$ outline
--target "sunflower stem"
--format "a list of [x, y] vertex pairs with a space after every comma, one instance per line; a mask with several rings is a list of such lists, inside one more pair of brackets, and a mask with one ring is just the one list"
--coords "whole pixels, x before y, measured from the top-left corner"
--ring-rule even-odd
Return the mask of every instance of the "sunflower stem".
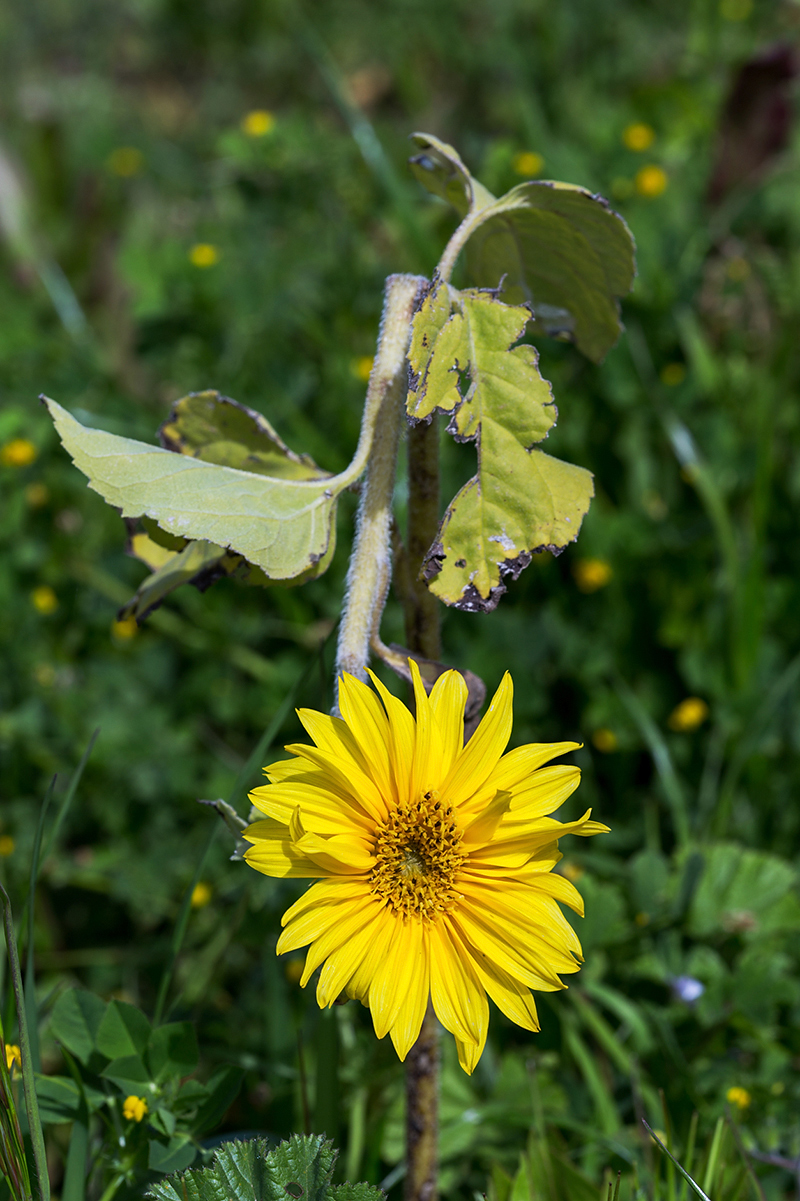
[[406, 1057], [406, 1169], [404, 1195], [406, 1201], [435, 1201], [437, 1194], [438, 1158], [439, 1047], [439, 1026], [430, 1001], [419, 1036]]
[[365, 414], [377, 412], [372, 445], [356, 521], [356, 530], [347, 579], [347, 590], [340, 628], [335, 675], [347, 672], [365, 681], [371, 635], [377, 630], [391, 579], [391, 523], [397, 452], [407, 383], [406, 355], [410, 338], [411, 323], [418, 295], [429, 282], [422, 277], [398, 274], [388, 277], [377, 349], [368, 387]]

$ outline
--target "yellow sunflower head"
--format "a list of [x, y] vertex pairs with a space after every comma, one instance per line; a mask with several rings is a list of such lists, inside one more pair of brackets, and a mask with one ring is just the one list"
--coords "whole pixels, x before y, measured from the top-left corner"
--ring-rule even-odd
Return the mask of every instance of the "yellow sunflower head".
[[579, 941], [557, 905], [560, 900], [582, 914], [582, 898], [566, 877], [551, 872], [560, 858], [556, 839], [565, 834], [593, 835], [608, 830], [585, 813], [579, 820], [563, 824], [550, 817], [579, 784], [579, 769], [571, 766], [542, 766], [579, 745], [571, 742], [525, 745], [505, 754], [512, 727], [512, 681], [507, 673], [480, 725], [467, 744], [463, 744], [466, 685], [457, 671], [444, 673], [427, 696], [416, 664], [411, 661], [417, 718], [372, 675], [375, 691], [349, 675], [341, 677], [339, 693], [341, 719], [304, 709], [298, 715], [315, 745], [286, 747], [295, 757], [265, 769], [270, 782], [250, 793], [253, 804], [267, 816], [246, 828], [248, 864], [269, 876], [318, 879], [284, 915], [279, 954], [309, 945], [301, 985], [323, 964], [316, 991], [320, 1007], [330, 1006], [343, 993], [369, 1007], [378, 1038], [389, 1032], [401, 1060], [416, 1041], [429, 1000], [443, 1026], [455, 1036], [462, 1068], [471, 1073], [484, 1049], [488, 1026], [488, 996], [516, 1023], [535, 1032], [539, 1027], [531, 988], [550, 992], [565, 986], [558, 975], [577, 971], [582, 960]]

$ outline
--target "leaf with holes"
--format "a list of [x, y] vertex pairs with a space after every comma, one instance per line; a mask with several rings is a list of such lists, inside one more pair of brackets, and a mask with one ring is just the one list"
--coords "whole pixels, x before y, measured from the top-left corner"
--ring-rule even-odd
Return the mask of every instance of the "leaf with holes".
[[[451, 502], [422, 570], [432, 591], [447, 604], [470, 611], [489, 611], [497, 605], [508, 577], [516, 578], [534, 553], [547, 549], [557, 553], [576, 538], [593, 494], [592, 476], [587, 470], [560, 461], [535, 448], [553, 426], [557, 415], [549, 385], [539, 374], [536, 349], [519, 342], [530, 316], [527, 307], [505, 305], [491, 292], [467, 291], [459, 293], [441, 284], [430, 293], [415, 317], [410, 352], [411, 384], [406, 407], [411, 420], [428, 420], [435, 411], [452, 414], [448, 430], [460, 441], [477, 441], [479, 470]], [[445, 303], [451, 314], [443, 321]]]
[[337, 476], [319, 479], [283, 479], [210, 462], [83, 426], [53, 400], [45, 400], [62, 441], [76, 465], [88, 478], [89, 486], [127, 517], [149, 516], [166, 532], [181, 538], [212, 543], [242, 556], [272, 579], [294, 579], [319, 569], [330, 560], [335, 536], [335, 512], [338, 495], [358, 478], [366, 465], [374, 424], [369, 427], [350, 466]]
[[330, 1142], [318, 1135], [294, 1136], [271, 1151], [265, 1139], [226, 1143], [218, 1148], [211, 1168], [192, 1169], [183, 1175], [152, 1184], [148, 1195], [160, 1201], [335, 1201], [383, 1201], [384, 1193], [367, 1185], [330, 1187], [337, 1155]]

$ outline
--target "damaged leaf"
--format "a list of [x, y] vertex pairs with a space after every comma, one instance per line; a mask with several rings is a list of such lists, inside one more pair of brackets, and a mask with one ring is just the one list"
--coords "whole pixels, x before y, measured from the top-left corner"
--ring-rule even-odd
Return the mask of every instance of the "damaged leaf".
[[[552, 457], [535, 448], [553, 426], [557, 416], [549, 384], [540, 376], [535, 348], [518, 342], [531, 316], [526, 306], [507, 306], [492, 292], [468, 291], [459, 293], [441, 284], [430, 293], [415, 316], [410, 354], [411, 384], [406, 407], [412, 420], [426, 420], [436, 411], [452, 414], [448, 429], [460, 441], [477, 442], [479, 470], [450, 503], [422, 571], [432, 591], [447, 604], [470, 611], [494, 609], [504, 589], [506, 577], [516, 578], [535, 552], [548, 549], [557, 553], [576, 538], [593, 494], [592, 473]], [[451, 314], [443, 320], [445, 303]]]
[[130, 539], [129, 547], [130, 553], [151, 568], [152, 574], [143, 581], [132, 598], [119, 611], [119, 620], [134, 618], [140, 622], [151, 612], [161, 604], [165, 597], [183, 584], [190, 583], [202, 591], [223, 575], [233, 574], [244, 561], [240, 556], [232, 555], [222, 547], [206, 541], [190, 541], [182, 550], [172, 551], [161, 546], [141, 532]]
[[309, 456], [296, 454], [286, 445], [264, 416], [213, 390], [189, 394], [175, 402], [169, 418], [159, 429], [160, 444], [166, 449], [212, 463], [278, 478], [302, 480], [327, 478], [329, 474], [318, 467]]
[[83, 426], [56, 402], [44, 398], [63, 444], [77, 466], [88, 477], [89, 485], [126, 517], [149, 516], [162, 530], [177, 537], [212, 543], [262, 569], [269, 580], [300, 580], [308, 571], [318, 574], [331, 559], [335, 536], [335, 511], [338, 495], [358, 478], [364, 468], [371, 443], [371, 426], [350, 466], [336, 477], [288, 479], [217, 464]]
[[529, 303], [534, 311], [534, 329], [555, 337], [570, 340], [589, 358], [599, 362], [615, 343], [621, 331], [618, 299], [631, 290], [635, 273], [634, 240], [624, 220], [601, 198], [580, 187], [551, 181], [532, 181], [520, 184], [498, 200], [474, 179], [454, 149], [426, 134], [414, 134], [413, 139], [422, 151], [410, 159], [411, 171], [428, 190], [448, 201], [461, 217], [471, 216], [464, 229], [465, 263], [469, 282], [479, 287], [503, 288], [504, 299], [511, 304]]

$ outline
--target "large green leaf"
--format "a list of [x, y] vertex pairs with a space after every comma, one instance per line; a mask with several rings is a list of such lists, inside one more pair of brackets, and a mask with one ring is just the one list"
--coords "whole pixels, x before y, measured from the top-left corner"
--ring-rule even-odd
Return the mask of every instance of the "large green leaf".
[[145, 1050], [151, 1031], [150, 1022], [142, 1011], [133, 1005], [113, 999], [108, 1005], [97, 1029], [96, 1040], [97, 1049], [110, 1060], [132, 1055], [141, 1056]]
[[206, 391], [189, 394], [175, 402], [169, 418], [160, 428], [159, 435], [163, 448], [208, 462], [278, 478], [302, 480], [327, 478], [330, 474], [319, 468], [309, 456], [296, 454], [285, 444], [271, 425], [262, 415], [215, 391]]
[[149, 1195], [161, 1201], [285, 1201], [295, 1198], [310, 1201], [382, 1201], [383, 1193], [367, 1185], [330, 1187], [336, 1155], [330, 1142], [318, 1135], [294, 1136], [270, 1152], [266, 1139], [225, 1143], [217, 1149], [213, 1165], [208, 1168], [190, 1170], [179, 1178], [167, 1179], [151, 1186]]
[[55, 401], [45, 400], [64, 446], [93, 488], [126, 517], [150, 516], [165, 531], [179, 537], [211, 542], [235, 552], [262, 569], [270, 579], [293, 579], [319, 564], [332, 554], [335, 508], [338, 495], [359, 477], [366, 464], [373, 426], [366, 422], [366, 433], [350, 466], [337, 476], [323, 479], [277, 479], [266, 475], [215, 464], [99, 430], [84, 427]]
[[620, 335], [618, 300], [631, 289], [635, 273], [634, 242], [626, 223], [603, 199], [582, 188], [552, 181], [523, 182], [498, 200], [473, 178], [454, 148], [426, 134], [414, 134], [413, 139], [422, 151], [409, 160], [413, 173], [428, 190], [448, 201], [465, 220], [455, 250], [465, 249], [466, 269], [471, 283], [480, 287], [503, 288], [504, 299], [511, 304], [531, 304], [535, 328], [550, 335], [574, 341], [580, 350], [595, 362], [601, 360]]
[[497, 287], [503, 280], [503, 297], [511, 304], [530, 303], [534, 317], [533, 329], [574, 342], [589, 359], [600, 362], [621, 333], [618, 299], [630, 291], [635, 274], [634, 243], [625, 221], [601, 198], [577, 186], [549, 181], [531, 181], [515, 188], [483, 212], [484, 219], [467, 242], [466, 257], [469, 280], [479, 286]]
[[448, 428], [459, 441], [475, 440], [478, 445], [479, 472], [463, 487], [449, 507], [423, 569], [432, 591], [446, 603], [470, 611], [494, 609], [509, 577], [515, 578], [529, 562], [533, 553], [548, 549], [556, 553], [576, 538], [593, 493], [592, 474], [534, 449], [554, 424], [557, 415], [548, 383], [540, 376], [535, 348], [516, 344], [529, 320], [528, 308], [503, 304], [493, 292], [468, 291], [459, 293], [442, 284], [432, 290], [415, 317], [409, 357], [412, 373], [407, 409], [412, 420], [427, 420], [436, 410], [452, 414]]
[[99, 996], [82, 989], [69, 989], [61, 994], [53, 1009], [50, 1025], [50, 1034], [66, 1047], [81, 1063], [88, 1065], [92, 1059], [98, 1059], [97, 1035], [108, 1006]]

